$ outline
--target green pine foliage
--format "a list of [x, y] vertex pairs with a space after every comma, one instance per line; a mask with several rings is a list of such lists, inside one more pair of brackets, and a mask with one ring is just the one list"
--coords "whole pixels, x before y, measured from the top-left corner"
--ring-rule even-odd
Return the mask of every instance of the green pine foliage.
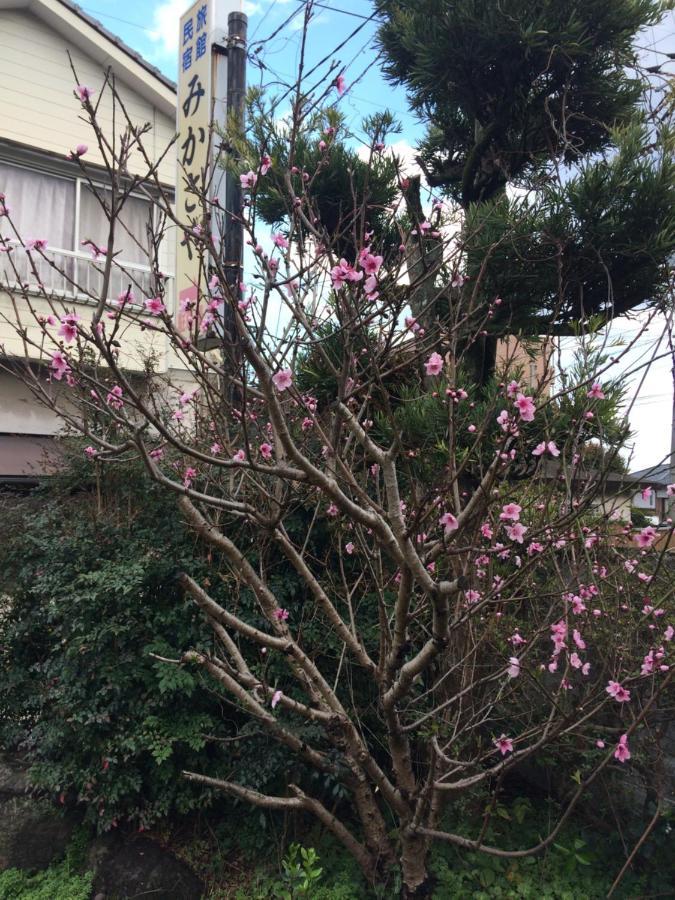
[[611, 143], [611, 127], [631, 119], [643, 87], [632, 71], [634, 37], [641, 28], [657, 23], [665, 6], [657, 0], [586, 0], [504, 0], [378, 0], [375, 7], [385, 20], [378, 33], [384, 69], [392, 81], [406, 86], [411, 104], [429, 124], [429, 133], [420, 151], [431, 183], [445, 188], [463, 206], [490, 199], [501, 192], [507, 183], [529, 182], [552, 157], [569, 163], [607, 148]]
[[[302, 119], [300, 127], [293, 131], [288, 124], [275, 119], [273, 110], [255, 90], [249, 96], [249, 132], [243, 155], [254, 168], [258, 168], [261, 149], [269, 155], [272, 165], [267, 175], [257, 181], [256, 211], [266, 223], [279, 227], [286, 225], [293, 212], [288, 177], [296, 197], [310, 191], [320, 228], [333, 243], [335, 253], [354, 262], [358, 249], [356, 236], [366, 225], [379, 235], [380, 251], [395, 255], [400, 241], [398, 230], [390, 228], [391, 208], [397, 195], [397, 166], [390, 156], [384, 156], [373, 148], [400, 128], [391, 115], [385, 112], [368, 118], [363, 122], [367, 153], [357, 153], [340, 113], [330, 108], [316, 110]], [[307, 230], [301, 227], [292, 237], [297, 241], [307, 237]], [[360, 220], [364, 203], [368, 212], [368, 222]]]
[[[641, 30], [657, 22], [671, 4], [652, 0], [536, 0], [378, 0], [375, 6], [384, 19], [377, 35], [386, 76], [407, 88], [409, 102], [428, 128], [417, 153], [427, 181], [464, 210], [463, 248], [470, 289], [480, 275], [479, 306], [501, 297], [502, 305], [486, 327], [491, 334], [569, 334], [579, 320], [598, 314], [608, 320], [645, 304], [658, 305], [666, 302], [675, 237], [675, 165], [673, 161], [672, 96], [663, 98], [658, 119], [648, 120], [646, 99], [650, 86], [639, 66], [635, 44]], [[438, 307], [441, 318], [454, 293], [447, 288], [448, 295]], [[494, 356], [482, 370], [490, 374], [494, 367]]]

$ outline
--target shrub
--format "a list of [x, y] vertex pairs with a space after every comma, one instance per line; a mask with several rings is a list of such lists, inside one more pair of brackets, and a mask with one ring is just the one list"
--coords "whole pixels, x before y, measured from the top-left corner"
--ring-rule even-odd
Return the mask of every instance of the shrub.
[[262, 753], [255, 759], [235, 745], [206, 739], [225, 736], [237, 712], [224, 714], [224, 704], [213, 690], [197, 690], [201, 674], [154, 659], [152, 653], [173, 659], [189, 647], [203, 648], [212, 644], [205, 625], [174, 579], [181, 565], [203, 566], [193, 541], [168, 513], [169, 499], [139, 479], [138, 467], [131, 466], [94, 480], [72, 459], [69, 468], [51, 483], [22, 499], [6, 502], [0, 559], [9, 600], [0, 613], [0, 670], [4, 688], [0, 702], [0, 740], [6, 748], [24, 750], [32, 763], [31, 780], [66, 801], [73, 799], [84, 804], [87, 818], [103, 830], [126, 819], [143, 828], [174, 812], [183, 813], [209, 804], [212, 791], [182, 780], [181, 770], [208, 763], [216, 771], [246, 763], [250, 784], [262, 785], [287, 763], [283, 754]]

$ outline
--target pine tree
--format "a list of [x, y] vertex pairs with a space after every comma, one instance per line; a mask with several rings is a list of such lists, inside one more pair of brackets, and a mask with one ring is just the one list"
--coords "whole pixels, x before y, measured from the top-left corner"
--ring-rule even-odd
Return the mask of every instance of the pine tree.
[[[648, 117], [644, 97], [648, 83], [637, 64], [635, 41], [640, 30], [659, 21], [666, 5], [653, 0], [419, 0], [378, 0], [376, 7], [384, 19], [378, 35], [385, 73], [393, 83], [406, 86], [410, 104], [428, 126], [417, 157], [429, 185], [440, 190], [464, 211], [464, 239], [467, 275], [475, 277], [481, 272], [480, 299], [487, 301], [499, 295], [503, 302], [488, 328], [491, 337], [509, 333], [570, 333], [580, 319], [595, 316], [598, 324], [643, 304], [665, 303], [670, 259], [675, 249], [675, 170], [668, 104], [663, 104], [658, 119]], [[488, 338], [482, 378], [492, 369], [494, 342]], [[420, 206], [418, 180], [408, 193], [409, 207]], [[421, 307], [438, 287], [437, 282], [417, 301]], [[453, 303], [452, 289], [447, 287], [447, 301]]]

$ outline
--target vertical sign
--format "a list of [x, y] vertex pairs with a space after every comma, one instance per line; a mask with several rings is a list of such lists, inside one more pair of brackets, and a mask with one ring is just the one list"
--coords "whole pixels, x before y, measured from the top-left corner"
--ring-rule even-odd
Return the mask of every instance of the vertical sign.
[[[198, 196], [209, 183], [210, 175], [209, 147], [215, 142], [210, 130], [214, 117], [215, 58], [214, 45], [224, 47], [226, 42], [228, 14], [241, 9], [241, 0], [198, 0], [181, 16], [179, 28], [177, 120], [177, 147], [178, 165], [176, 195], [176, 213], [179, 221], [191, 228], [202, 224], [203, 210]], [[201, 262], [185, 234], [179, 231], [177, 237], [176, 260], [176, 296], [178, 300], [177, 329], [185, 332], [186, 314], [181, 309], [181, 301], [190, 300], [197, 302], [200, 285], [204, 290], [206, 283], [206, 273], [201, 270]], [[218, 123], [224, 129], [226, 110], [220, 97], [217, 111]]]

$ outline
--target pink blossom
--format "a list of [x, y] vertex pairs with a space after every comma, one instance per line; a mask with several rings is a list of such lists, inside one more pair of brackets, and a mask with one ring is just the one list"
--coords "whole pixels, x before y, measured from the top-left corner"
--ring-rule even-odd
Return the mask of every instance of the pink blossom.
[[274, 710], [280, 701], [284, 693], [280, 690], [276, 690], [273, 694], [271, 702], [271, 706]]
[[164, 449], [160, 447], [154, 449], [150, 451], [150, 457], [154, 460], [162, 459], [164, 455]]
[[444, 362], [442, 357], [438, 352], [433, 352], [425, 364], [426, 374], [429, 376], [436, 376], [440, 374], [443, 369]]
[[587, 608], [584, 603], [582, 599], [577, 595], [573, 595], [570, 599], [572, 606], [572, 610], [575, 615], [579, 615], [587, 610]]
[[106, 399], [106, 403], [113, 408], [118, 409], [122, 408], [124, 402], [123, 399], [123, 392], [121, 386], [115, 385], [107, 395]]
[[89, 459], [93, 459], [97, 454], [97, 450], [93, 447], [91, 446], [87, 446], [84, 450], [84, 452], [87, 456]]
[[376, 275], [381, 267], [384, 258], [380, 255], [376, 255], [372, 254], [367, 250], [363, 256], [363, 250], [362, 253], [359, 257], [359, 262], [367, 275]]
[[519, 646], [526, 643], [526, 641], [517, 631], [508, 639], [515, 646], [513, 647]]
[[512, 656], [509, 660], [509, 665], [507, 669], [507, 673], [510, 678], [514, 678], [520, 676], [520, 670], [521, 666], [518, 658]]
[[353, 542], [348, 542], [345, 546], [345, 550], [348, 555], [352, 555], [353, 554], [355, 549], [355, 544], [354, 546]]
[[50, 366], [52, 372], [52, 376], [55, 380], [59, 381], [71, 370], [65, 358], [61, 351], [55, 350], [52, 356]]
[[644, 501], [648, 501], [651, 495], [652, 491], [651, 487], [645, 487], [641, 492], [641, 496]]
[[600, 739], [598, 739], [595, 744], [597, 748], [602, 749], [604, 749], [605, 745], [604, 741]]
[[240, 175], [240, 182], [242, 190], [252, 190], [255, 186], [257, 182], [258, 177], [256, 173], [251, 170], [248, 172]]
[[631, 758], [631, 754], [628, 745], [628, 739], [627, 734], [623, 734], [619, 739], [619, 741], [614, 752], [614, 756], [621, 764]]
[[192, 467], [186, 467], [183, 478], [183, 483], [186, 488], [190, 487], [193, 479], [197, 476], [197, 470]]
[[331, 278], [334, 289], [339, 290], [346, 282], [357, 282], [363, 279], [364, 275], [363, 271], [357, 271], [346, 259], [341, 259], [338, 265], [331, 269]]
[[556, 446], [554, 441], [543, 441], [536, 446], [532, 452], [532, 456], [541, 456], [548, 451], [551, 456], [560, 456], [560, 451]]
[[100, 247], [92, 241], [88, 239], [86, 239], [81, 242], [81, 246], [88, 246], [92, 255], [92, 259], [96, 261], [108, 255], [108, 247]]
[[272, 241], [275, 245], [277, 247], [281, 249], [287, 249], [289, 246], [289, 240], [280, 233], [272, 233]]
[[675, 484], [669, 484], [666, 489], [667, 495], [670, 499], [671, 498], [675, 495]]
[[160, 315], [166, 311], [165, 305], [160, 297], [145, 299], [144, 305], [146, 309], [151, 315], [156, 316]]
[[451, 513], [447, 512], [441, 516], [439, 522], [444, 528], [446, 536], [448, 535], [459, 527], [458, 519]]
[[673, 637], [675, 634], [675, 630], [672, 625], [668, 625], [664, 633], [664, 640], [668, 641], [668, 642], [672, 641]]
[[341, 97], [344, 93], [346, 89], [346, 82], [343, 75], [339, 74], [335, 80], [335, 85], [337, 89], [338, 95]]
[[74, 313], [69, 313], [60, 318], [61, 326], [57, 333], [58, 336], [64, 337], [66, 343], [72, 343], [77, 337], [77, 321], [79, 320], [79, 316]]
[[587, 646], [580, 633], [577, 629], [573, 629], [573, 638], [574, 642], [578, 649], [582, 650], [586, 649], [586, 645]]
[[499, 738], [495, 739], [494, 743], [497, 748], [500, 752], [503, 757], [505, 754], [513, 752], [513, 743], [512, 739], [508, 738], [506, 735], [502, 734]]
[[513, 380], [507, 385], [506, 391], [508, 398], [514, 399], [520, 391], [520, 385], [517, 381]]
[[28, 239], [25, 243], [25, 248], [29, 250], [33, 250], [44, 251], [47, 247], [48, 243], [46, 239], [42, 238], [35, 238], [33, 239]]
[[610, 680], [605, 690], [615, 700], [620, 703], [626, 702], [630, 700], [630, 692], [626, 689], [618, 682]]
[[89, 100], [93, 94], [94, 90], [87, 86], [82, 84], [76, 86], [76, 92], [79, 98], [83, 103]]
[[216, 455], [220, 453], [222, 449], [222, 447], [218, 442], [214, 442], [210, 447], [210, 452], [214, 455]]
[[293, 381], [291, 369], [279, 370], [273, 377], [272, 375], [272, 380], [277, 391], [282, 392], [290, 387]]
[[643, 661], [641, 667], [641, 674], [645, 676], [653, 673], [655, 666], [654, 650], [650, 650], [649, 653], [644, 656]]
[[272, 459], [273, 448], [271, 444], [267, 442], [260, 444], [259, 451], [263, 459], [268, 460]]
[[656, 539], [657, 535], [656, 529], [652, 526], [648, 526], [644, 528], [633, 537], [634, 542], [642, 549], [645, 549], [650, 547]]
[[480, 600], [482, 596], [480, 592], [472, 589], [470, 589], [465, 591], [466, 600], [470, 604], [476, 603]]
[[135, 300], [135, 296], [132, 290], [129, 288], [119, 294], [115, 303], [118, 307], [122, 308], [128, 303], [133, 303]]
[[500, 514], [500, 519], [504, 521], [511, 521], [518, 522], [522, 508], [518, 503], [511, 502], [503, 507], [502, 511]]
[[496, 421], [505, 432], [509, 430], [510, 419], [509, 414], [507, 410], [502, 410], [497, 417]]
[[232, 460], [235, 462], [246, 462], [246, 455], [244, 449], [240, 449], [233, 455]]
[[514, 405], [517, 409], [523, 422], [529, 422], [533, 421], [536, 408], [533, 399], [521, 393], [518, 393]]
[[377, 295], [376, 293], [378, 285], [377, 279], [375, 275], [369, 275], [366, 279], [364, 283], [364, 289], [370, 300], [376, 299]]
[[522, 544], [524, 539], [524, 536], [528, 529], [519, 522], [511, 526], [506, 526], [506, 531], [509, 539]]
[[605, 395], [599, 382], [594, 382], [591, 388], [588, 390], [587, 395], [590, 399], [596, 399], [600, 400], [605, 399]]
[[274, 611], [275, 616], [278, 621], [284, 621], [288, 620], [289, 616], [289, 611], [284, 608], [279, 608]]
[[272, 161], [270, 157], [267, 153], [264, 153], [261, 158], [260, 171], [261, 175], [265, 176], [271, 167]]
[[493, 531], [489, 523], [486, 522], [481, 525], [481, 533], [483, 537], [489, 540], [493, 537]]

